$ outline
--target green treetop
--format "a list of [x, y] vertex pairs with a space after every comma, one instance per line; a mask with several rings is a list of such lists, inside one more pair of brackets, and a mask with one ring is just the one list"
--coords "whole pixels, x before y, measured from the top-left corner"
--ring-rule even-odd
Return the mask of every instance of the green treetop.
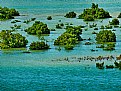
[[47, 24], [43, 24], [45, 23], [39, 21], [35, 21], [35, 22], [32, 26], [25, 30], [28, 34], [36, 35], [40, 36], [38, 35], [45, 34], [50, 34], [50, 29], [48, 29]]
[[2, 30], [0, 33], [0, 45], [1, 49], [12, 48], [17, 48], [26, 47], [26, 45], [28, 42], [28, 41], [25, 37], [18, 33], [13, 33], [9, 30]]
[[[110, 14], [108, 14], [110, 13], [106, 11], [102, 8], [100, 8], [99, 9], [98, 4], [96, 4], [92, 3], [92, 7], [87, 9], [84, 9], [83, 13], [79, 15], [79, 19], [84, 19], [86, 21], [93, 21], [95, 19], [100, 19], [107, 18], [111, 18]], [[90, 20], [90, 18], [91, 18], [91, 19]]]
[[114, 33], [110, 30], [103, 30], [99, 32], [96, 36], [96, 41], [99, 43], [114, 42], [116, 42], [116, 37], [115, 33]]
[[0, 8], [0, 20], [13, 19], [15, 15], [16, 16], [19, 16], [19, 12], [14, 9], [10, 9], [6, 7], [2, 8], [1, 6]]

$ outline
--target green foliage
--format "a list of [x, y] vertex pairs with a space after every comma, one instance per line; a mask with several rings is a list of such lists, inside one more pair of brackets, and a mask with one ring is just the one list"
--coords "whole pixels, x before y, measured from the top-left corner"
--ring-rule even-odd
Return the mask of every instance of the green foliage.
[[13, 33], [9, 30], [2, 30], [0, 33], [0, 45], [1, 49], [12, 48], [17, 48], [26, 47], [26, 45], [28, 42], [28, 41], [25, 37], [18, 33], [15, 34]]
[[76, 26], [78, 27], [74, 26], [67, 26], [66, 29], [67, 30], [66, 33], [76, 34], [78, 37], [81, 33], [82, 35], [82, 31], [81, 27], [83, 26]]
[[69, 44], [68, 44], [64, 46], [66, 50], [73, 50], [74, 46]]
[[84, 21], [94, 21], [94, 17], [91, 15], [88, 15], [84, 16]]
[[57, 29], [62, 29], [64, 26], [64, 24], [62, 23], [58, 24], [56, 26]]
[[74, 12], [70, 12], [66, 14], [65, 17], [68, 18], [75, 18], [76, 17], [76, 13]]
[[80, 35], [82, 32], [82, 30], [80, 26], [76, 27], [68, 26], [66, 28], [66, 32], [65, 32], [54, 41], [54, 45], [76, 45], [74, 44], [78, 43], [78, 41], [82, 40], [80, 36]]
[[49, 16], [48, 15], [47, 20], [52, 20], [52, 18], [53, 17]]
[[104, 62], [100, 63], [96, 63], [96, 67], [99, 69], [104, 69]]
[[116, 68], [119, 68], [121, 71], [121, 60], [119, 63], [115, 61], [114, 63]]
[[105, 27], [103, 25], [99, 28], [101, 29], [104, 29]]
[[117, 18], [121, 18], [121, 13], [120, 13]]
[[107, 18], [111, 18], [110, 14], [108, 14], [110, 13], [106, 11], [102, 8], [98, 8], [98, 4], [96, 4], [92, 3], [92, 7], [88, 9], [84, 9], [83, 13], [80, 15], [79, 14], [79, 19], [83, 19], [87, 21], [91, 21], [95, 19], [100, 19]]
[[116, 37], [115, 33], [114, 33], [110, 30], [103, 30], [99, 32], [96, 36], [96, 41], [99, 43], [112, 42], [116, 42]]
[[111, 21], [113, 22], [109, 22], [111, 26], [112, 25], [119, 25], [119, 20], [116, 18]]
[[107, 26], [106, 24], [105, 29], [112, 29], [112, 26], [108, 25]]
[[74, 44], [78, 43], [78, 40], [76, 35], [75, 34], [63, 33], [62, 35], [57, 38], [54, 42], [54, 45], [63, 45], [70, 44], [74, 45]]
[[47, 25], [39, 21], [35, 21], [35, 22], [32, 26], [25, 30], [28, 34], [36, 35], [40, 36], [42, 34], [50, 34], [50, 29], [48, 29]]
[[19, 16], [19, 12], [14, 9], [10, 9], [6, 7], [2, 8], [1, 6], [0, 8], [0, 20], [13, 19], [14, 17], [12, 16]]
[[30, 50], [38, 50], [49, 49], [49, 45], [42, 41], [43, 42], [32, 42], [30, 45]]
[[106, 46], [102, 49], [105, 50], [110, 51], [115, 50], [115, 43], [108, 43], [107, 46]]

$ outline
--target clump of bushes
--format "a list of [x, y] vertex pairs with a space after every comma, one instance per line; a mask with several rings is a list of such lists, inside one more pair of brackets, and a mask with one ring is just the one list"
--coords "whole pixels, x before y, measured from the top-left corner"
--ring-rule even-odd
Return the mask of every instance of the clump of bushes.
[[110, 30], [104, 30], [100, 31], [97, 35], [96, 33], [96, 41], [99, 43], [114, 42], [116, 42], [116, 37], [115, 33], [114, 33]]
[[116, 18], [114, 19], [110, 22], [109, 21], [110, 25], [119, 25], [119, 20]]
[[104, 69], [104, 62], [100, 63], [96, 63], [96, 67], [99, 69]]
[[102, 8], [100, 8], [99, 9], [98, 4], [96, 4], [92, 3], [92, 7], [87, 9], [84, 9], [83, 13], [79, 15], [78, 19], [79, 18], [80, 19], [84, 19], [86, 21], [93, 21], [95, 19], [100, 19], [107, 18], [111, 18], [110, 14], [108, 14], [110, 13], [106, 11]]
[[63, 17], [70, 18], [75, 18], [76, 17], [76, 13], [74, 12], [70, 12], [68, 13]]
[[32, 42], [30, 45], [30, 50], [38, 50], [49, 49], [49, 45], [42, 41], [43, 42]]
[[74, 46], [70, 44], [68, 44], [64, 46], [66, 50], [73, 50]]
[[99, 45], [101, 46], [96, 46], [96, 48], [101, 48], [106, 51], [110, 51], [115, 50], [115, 43], [111, 42], [104, 44]]
[[112, 29], [112, 26], [111, 25], [107, 25], [106, 24], [105, 29]]
[[49, 16], [48, 15], [47, 20], [52, 20], [52, 18], [53, 17]]
[[105, 50], [110, 51], [115, 50], [115, 43], [108, 43], [107, 46], [106, 46], [102, 49]]
[[57, 29], [62, 29], [64, 26], [64, 24], [62, 23], [58, 24], [56, 26]]
[[116, 68], [119, 68], [121, 71], [121, 60], [119, 63], [115, 61], [114, 63]]
[[84, 21], [94, 21], [94, 17], [91, 15], [87, 15], [84, 17]]
[[120, 13], [117, 18], [121, 18], [121, 13]]
[[74, 45], [78, 43], [78, 41], [82, 40], [82, 37], [81, 39], [80, 35], [82, 32], [82, 28], [81, 30], [80, 26], [75, 27], [69, 26], [66, 27], [66, 32], [65, 32], [54, 41], [54, 45]]
[[0, 20], [13, 19], [14, 19], [14, 16], [19, 16], [19, 12], [14, 9], [10, 9], [6, 7], [2, 8], [1, 6], [0, 8]]
[[47, 24], [43, 24], [45, 23], [39, 21], [35, 21], [35, 22], [32, 26], [25, 30], [25, 32], [29, 33], [27, 34], [37, 35], [46, 34], [50, 34], [50, 29], [48, 29]]
[[26, 45], [28, 42], [28, 41], [25, 37], [18, 33], [13, 33], [9, 30], [2, 30], [0, 33], [0, 45], [1, 49], [12, 48], [17, 48], [26, 47]]
[[36, 18], [30, 18], [32, 19], [25, 20], [23, 23], [29, 24], [31, 22], [36, 20]]

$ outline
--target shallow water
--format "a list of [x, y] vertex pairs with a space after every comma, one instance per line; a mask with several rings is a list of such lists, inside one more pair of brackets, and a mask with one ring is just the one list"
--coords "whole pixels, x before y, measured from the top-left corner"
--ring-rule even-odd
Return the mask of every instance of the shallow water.
[[[91, 56], [96, 57], [100, 55], [104, 56], [113, 55], [115, 56], [120, 55], [121, 51], [121, 35], [120, 37], [121, 28], [116, 28], [115, 32], [117, 36], [117, 40], [116, 44], [115, 51], [104, 51], [101, 49], [97, 49], [99, 51], [91, 52], [91, 49], [95, 49], [97, 44], [93, 43], [93, 45], [84, 45], [85, 41], [79, 43], [74, 49], [74, 50], [69, 51], [65, 51], [65, 50], [62, 46], [60, 51], [57, 50], [58, 46], [54, 46], [53, 43], [55, 39], [65, 31], [64, 29], [56, 29], [56, 31], [51, 31], [51, 34], [43, 37], [48, 40], [48, 44], [50, 45], [51, 49], [42, 51], [32, 51], [32, 52], [28, 54], [22, 52], [27, 49], [4, 50], [0, 51], [0, 91], [35, 91], [39, 90], [50, 91], [89, 91], [89, 90], [93, 91], [97, 90], [98, 91], [120, 91], [121, 89], [121, 71], [117, 69], [109, 69], [100, 70], [96, 69], [95, 64], [95, 62], [87, 61], [82, 62], [74, 61], [75, 62], [55, 61], [54, 62], [51, 60], [62, 59], [66, 57], [78, 57]], [[55, 25], [61, 20], [62, 23], [73, 23], [73, 25], [86, 25], [86, 23], [81, 19], [68, 19], [63, 17], [66, 13], [70, 11], [74, 11], [79, 14], [83, 11], [84, 8], [88, 8], [90, 7], [92, 2], [98, 3], [100, 8], [101, 7], [105, 9], [105, 10], [109, 11], [112, 16], [115, 17], [120, 13], [121, 5], [121, 0], [66, 0], [0, 0], [0, 5], [8, 7], [17, 9], [23, 16], [16, 17], [15, 19], [21, 20], [21, 22], [17, 23], [17, 24], [22, 26], [22, 30], [23, 30], [32, 25], [34, 23], [32, 21], [29, 25], [21, 23], [25, 20], [35, 17], [39, 20], [47, 24], [49, 28], [55, 28]], [[95, 42], [95, 35], [92, 35], [93, 29], [89, 28], [87, 31], [83, 31], [82, 35], [82, 38], [84, 38], [88, 39], [89, 37], [92, 39], [91, 42]], [[29, 35], [23, 31], [19, 30], [16, 32], [18, 32], [25, 36], [29, 40], [28, 47], [31, 42], [36, 41], [41, 41], [35, 36]], [[13, 26], [13, 24], [9, 23], [13, 20], [8, 20], [6, 21], [1, 21], [0, 24], [0, 30], [5, 29], [10, 29], [10, 26]], [[96, 26], [100, 27], [102, 24], [107, 25], [108, 21], [110, 21], [113, 19], [104, 19], [102, 23], [100, 21], [102, 20], [97, 20], [93, 23], [95, 23], [99, 24]], [[49, 21], [45, 18], [49, 15], [52, 15], [53, 19], [53, 20]], [[111, 64], [114, 62], [112, 61], [107, 62]], [[99, 32], [99, 30], [95, 30], [95, 32]], [[92, 25], [93, 22], [88, 22]], [[119, 19], [120, 21], [121, 23], [121, 19]]]

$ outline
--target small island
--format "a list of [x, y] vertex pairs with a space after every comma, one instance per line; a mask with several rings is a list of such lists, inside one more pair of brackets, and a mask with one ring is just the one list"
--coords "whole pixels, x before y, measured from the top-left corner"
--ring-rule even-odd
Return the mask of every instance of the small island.
[[19, 48], [26, 47], [26, 46], [28, 42], [28, 41], [25, 37], [18, 33], [12, 33], [11, 30], [2, 30], [0, 33], [0, 47], [1, 49], [14, 48]]
[[121, 13], [120, 13], [117, 18], [121, 18]]
[[110, 30], [104, 30], [100, 31], [97, 35], [96, 33], [96, 39], [97, 43], [102, 44], [102, 45], [96, 47], [99, 48], [103, 48], [103, 50], [110, 51], [115, 50], [114, 46], [115, 48], [116, 37], [115, 33], [114, 33]]
[[96, 4], [92, 3], [92, 7], [87, 9], [84, 9], [83, 13], [78, 16], [79, 19], [84, 19], [84, 21], [94, 21], [96, 19], [102, 19], [107, 18], [111, 18], [110, 14], [108, 14], [110, 13], [106, 11], [102, 8], [100, 8], [99, 9], [98, 4]]
[[15, 19], [14, 18], [14, 16], [19, 16], [19, 12], [14, 9], [10, 9], [6, 7], [2, 8], [1, 6], [0, 8], [0, 20]]
[[32, 42], [30, 45], [30, 50], [42, 50], [49, 49], [49, 45], [46, 43], [42, 41], [43, 42]]
[[82, 39], [80, 35], [81, 33], [82, 35], [82, 31], [81, 26], [76, 26], [78, 27], [74, 26], [75, 27], [71, 26], [67, 26], [66, 28], [66, 32], [65, 32], [54, 41], [54, 45], [61, 45], [65, 46], [65, 49], [73, 49], [73, 45], [77, 44], [79, 40], [80, 42]]
[[42, 34], [50, 34], [50, 29], [48, 29], [47, 24], [43, 24], [45, 23], [39, 21], [35, 21], [35, 22], [32, 26], [27, 29], [25, 29], [25, 33], [26, 31], [27, 33], [32, 35], [36, 35], [40, 36]]
[[68, 13], [63, 17], [70, 18], [76, 18], [76, 13], [74, 12], [70, 12]]
[[119, 25], [120, 22], [119, 21], [117, 18], [114, 18], [110, 23], [109, 21], [110, 25]]

